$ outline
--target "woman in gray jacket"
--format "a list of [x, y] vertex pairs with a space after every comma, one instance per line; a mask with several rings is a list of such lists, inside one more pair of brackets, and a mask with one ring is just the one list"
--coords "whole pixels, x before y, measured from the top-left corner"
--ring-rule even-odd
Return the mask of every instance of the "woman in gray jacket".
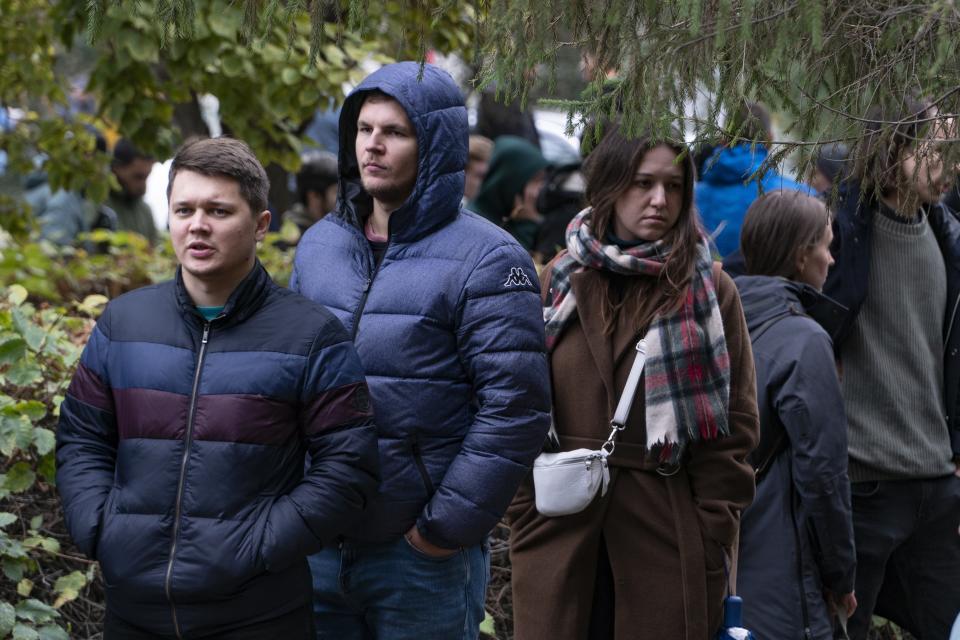
[[740, 237], [748, 275], [737, 278], [754, 353], [761, 424], [761, 443], [751, 458], [757, 473], [757, 498], [742, 516], [738, 579], [739, 593], [744, 599], [744, 624], [760, 640], [833, 638], [833, 627], [855, 610], [854, 582], [855, 560], [847, 462], [846, 417], [828, 329], [838, 305], [819, 293], [833, 260], [829, 248], [832, 237], [829, 212], [822, 201], [798, 192], [777, 190], [767, 193], [750, 205]]

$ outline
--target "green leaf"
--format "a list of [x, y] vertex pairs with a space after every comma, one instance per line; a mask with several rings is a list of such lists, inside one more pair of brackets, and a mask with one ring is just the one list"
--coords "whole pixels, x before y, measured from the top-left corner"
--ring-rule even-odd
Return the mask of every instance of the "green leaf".
[[15, 582], [19, 581], [23, 576], [27, 568], [24, 562], [15, 560], [5, 559], [2, 564], [3, 573], [10, 581]]
[[45, 625], [39, 629], [39, 640], [69, 640], [69, 637], [66, 631], [60, 626], [50, 624], [52, 625]]
[[3, 528], [17, 521], [18, 517], [14, 514], [7, 512], [0, 512], [0, 528]]
[[93, 294], [85, 297], [84, 300], [76, 305], [79, 310], [90, 316], [94, 317], [98, 316], [109, 300], [107, 297], [99, 294]]
[[55, 446], [55, 435], [51, 430], [37, 427], [34, 431], [34, 445], [38, 453], [42, 456], [44, 456], [53, 450]]
[[0, 344], [0, 366], [18, 361], [26, 354], [27, 342], [21, 338], [17, 337], [7, 339]]
[[208, 20], [211, 31], [217, 35], [223, 38], [234, 40], [240, 27], [240, 22], [238, 14], [233, 11], [227, 11], [222, 10], [218, 11], [212, 11]]
[[221, 62], [221, 67], [224, 75], [228, 77], [235, 77], [240, 76], [243, 72], [243, 59], [232, 53], [222, 57]]
[[29, 526], [30, 530], [35, 531], [39, 530], [43, 523], [43, 515], [37, 515], [30, 520]]
[[32, 622], [39, 623], [47, 622], [60, 616], [59, 612], [52, 607], [36, 599], [31, 598], [20, 602], [16, 606], [16, 614], [18, 618]]
[[494, 619], [489, 612], [485, 612], [485, 617], [479, 628], [480, 632], [489, 636], [495, 639], [495, 632]]
[[54, 586], [54, 591], [58, 596], [53, 606], [58, 609], [64, 604], [77, 598], [83, 588], [87, 583], [87, 579], [83, 573], [79, 571], [74, 571], [61, 577], [57, 580]]
[[34, 628], [26, 626], [22, 623], [17, 623], [13, 629], [12, 640], [38, 640], [39, 636], [38, 632]]
[[294, 68], [287, 67], [282, 70], [281, 75], [281, 81], [285, 84], [289, 86], [295, 85], [299, 81], [301, 76]]
[[19, 284], [14, 284], [8, 287], [8, 293], [7, 298], [15, 307], [20, 305], [28, 298], [28, 290]]
[[55, 553], [60, 551], [60, 543], [54, 538], [36, 535], [23, 538], [23, 545], [28, 548], [36, 548]]
[[21, 461], [12, 466], [6, 474], [5, 488], [14, 493], [22, 492], [33, 486], [36, 475], [27, 462]]
[[43, 380], [42, 370], [39, 365], [34, 362], [30, 362], [20, 361], [10, 368], [6, 375], [8, 381], [17, 386], [24, 387], [39, 383]]
[[14, 607], [9, 602], [0, 602], [0, 637], [4, 637], [11, 632], [16, 622], [16, 616]]
[[25, 416], [32, 422], [37, 422], [46, 416], [47, 411], [45, 405], [41, 402], [33, 400], [16, 403], [12, 408], [15, 412]]

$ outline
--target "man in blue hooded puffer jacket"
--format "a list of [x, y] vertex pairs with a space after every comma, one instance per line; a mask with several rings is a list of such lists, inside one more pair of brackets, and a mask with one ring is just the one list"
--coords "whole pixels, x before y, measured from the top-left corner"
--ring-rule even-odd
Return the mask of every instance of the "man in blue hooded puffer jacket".
[[356, 532], [336, 548], [312, 556], [317, 627], [320, 638], [476, 638], [483, 615], [483, 598], [489, 571], [488, 533], [497, 523], [541, 447], [549, 425], [549, 383], [536, 272], [526, 252], [505, 231], [461, 207], [468, 147], [467, 115], [459, 89], [447, 74], [432, 66], [407, 62], [386, 66], [363, 81], [346, 100], [340, 118], [340, 178], [337, 210], [310, 228], [298, 245], [291, 288], [330, 308], [351, 333], [365, 369], [378, 428], [382, 484]]

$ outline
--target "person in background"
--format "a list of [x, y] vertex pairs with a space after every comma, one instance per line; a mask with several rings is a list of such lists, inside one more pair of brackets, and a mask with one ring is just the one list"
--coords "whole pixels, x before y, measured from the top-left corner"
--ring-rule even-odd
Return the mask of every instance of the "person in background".
[[490, 139], [480, 135], [474, 134], [469, 136], [467, 165], [465, 169], [465, 181], [463, 202], [465, 205], [475, 197], [488, 171], [489, 165], [494, 144]]
[[[498, 138], [505, 135], [515, 136], [525, 139], [536, 147], [540, 148], [540, 139], [532, 108], [533, 100], [528, 101], [526, 110], [521, 109], [521, 98], [517, 97], [507, 103], [503, 102], [503, 97], [497, 98], [497, 89], [494, 84], [480, 92], [480, 98], [477, 110], [476, 133], [494, 141]], [[534, 74], [532, 70], [527, 73], [531, 80]]]
[[562, 450], [599, 449], [610, 433], [612, 415], [636, 356], [637, 339], [645, 336], [648, 352], [644, 372], [624, 430], [620, 432], [610, 458], [610, 487], [583, 511], [563, 517], [544, 517], [536, 510], [533, 484], [528, 475], [508, 511], [516, 640], [661, 638], [705, 640], [719, 628], [726, 583], [725, 564], [738, 530], [740, 512], [753, 498], [754, 474], [745, 458], [757, 443], [758, 425], [753, 358], [737, 291], [731, 279], [715, 265], [693, 205], [694, 167], [685, 144], [643, 137], [630, 139], [615, 126], [586, 161], [588, 207], [574, 218], [567, 232], [567, 247], [542, 272], [544, 313], [553, 393], [553, 417]]
[[771, 168], [761, 169], [768, 157], [772, 138], [770, 114], [765, 107], [757, 103], [746, 102], [732, 114], [728, 129], [736, 135], [739, 141], [719, 145], [704, 162], [704, 169], [695, 191], [696, 205], [704, 225], [713, 238], [721, 258], [733, 253], [738, 247], [743, 216], [750, 205], [761, 193], [777, 189], [797, 190], [806, 193], [813, 193], [810, 188], [787, 178]]
[[820, 293], [833, 259], [828, 248], [833, 238], [829, 211], [820, 199], [795, 191], [776, 190], [760, 196], [748, 209], [742, 229], [740, 245], [748, 274], [735, 279], [751, 336], [756, 373], [761, 427], [761, 442], [750, 458], [757, 473], [757, 496], [742, 515], [738, 567], [738, 594], [744, 598], [743, 625], [758, 638], [785, 640], [832, 640], [834, 633], [833, 612], [839, 610], [845, 620], [856, 608], [854, 581], [856, 565], [847, 460], [847, 422], [829, 332], [815, 320], [825, 306], [839, 307]]
[[[117, 214], [107, 205], [97, 203], [88, 198], [83, 191], [73, 191], [64, 189], [52, 190], [46, 172], [38, 171], [27, 176], [24, 180], [24, 198], [38, 222], [41, 238], [57, 245], [70, 246], [78, 244], [77, 237], [81, 234], [100, 229], [115, 231], [118, 227]], [[94, 137], [94, 148], [91, 154], [103, 156], [107, 149], [105, 137], [91, 128], [91, 132]], [[97, 249], [92, 242], [83, 243], [86, 250], [93, 251]]]
[[[842, 372], [841, 383], [848, 424], [849, 469], [857, 559], [856, 592], [860, 606], [849, 622], [851, 640], [865, 640], [874, 613], [892, 620], [918, 638], [946, 638], [960, 605], [960, 538], [957, 534], [960, 509], [960, 324], [960, 223], [939, 201], [955, 177], [940, 153], [944, 140], [950, 138], [950, 122], [923, 103], [907, 97], [892, 111], [873, 110], [860, 146], [854, 152], [855, 175], [839, 188], [831, 249], [835, 263], [829, 272], [823, 291], [847, 308], [834, 345]], [[881, 130], [883, 123], [899, 123]]]
[[833, 143], [822, 146], [817, 150], [808, 183], [815, 192], [831, 200], [838, 185], [849, 177], [852, 171], [852, 161], [849, 157], [849, 150], [847, 146], [841, 143]]
[[336, 156], [330, 152], [315, 150], [303, 154], [301, 167], [296, 176], [298, 202], [289, 210], [283, 214], [283, 220], [293, 222], [302, 234], [318, 220], [334, 209], [336, 203], [338, 180], [338, 165]]
[[120, 186], [120, 190], [111, 190], [106, 203], [117, 215], [117, 230], [135, 232], [146, 238], [152, 246], [157, 240], [157, 229], [150, 208], [143, 199], [147, 185], [147, 180], [155, 163], [154, 157], [139, 151], [128, 139], [119, 139], [114, 147], [111, 169]]
[[542, 217], [537, 208], [537, 198], [544, 184], [548, 163], [539, 149], [524, 139], [513, 136], [502, 136], [495, 141], [487, 173], [476, 196], [466, 207], [510, 232], [528, 252], [533, 249]]

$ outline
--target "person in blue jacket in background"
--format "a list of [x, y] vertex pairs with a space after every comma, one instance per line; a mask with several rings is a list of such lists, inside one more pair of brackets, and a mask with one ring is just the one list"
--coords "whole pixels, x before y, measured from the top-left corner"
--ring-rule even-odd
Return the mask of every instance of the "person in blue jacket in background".
[[459, 88], [446, 73], [431, 65], [404, 62], [386, 66], [365, 79], [345, 101], [340, 118], [339, 192], [336, 209], [308, 230], [298, 245], [290, 287], [333, 310], [352, 336], [365, 369], [378, 428], [382, 483], [358, 527], [338, 548], [329, 548], [311, 557], [315, 613], [320, 639], [476, 638], [484, 615], [484, 595], [489, 573], [488, 534], [498, 522], [540, 450], [549, 427], [550, 393], [537, 275], [528, 253], [505, 231], [461, 206], [468, 151], [467, 114]]
[[704, 162], [704, 171], [695, 188], [695, 202], [707, 232], [713, 236], [720, 257], [726, 257], [738, 248], [742, 222], [747, 209], [760, 194], [777, 189], [796, 190], [813, 195], [811, 188], [785, 177], [771, 168], [759, 171], [768, 157], [772, 137], [770, 115], [765, 107], [757, 103], [746, 102], [734, 115], [734, 124], [731, 128], [743, 142], [718, 146]]

